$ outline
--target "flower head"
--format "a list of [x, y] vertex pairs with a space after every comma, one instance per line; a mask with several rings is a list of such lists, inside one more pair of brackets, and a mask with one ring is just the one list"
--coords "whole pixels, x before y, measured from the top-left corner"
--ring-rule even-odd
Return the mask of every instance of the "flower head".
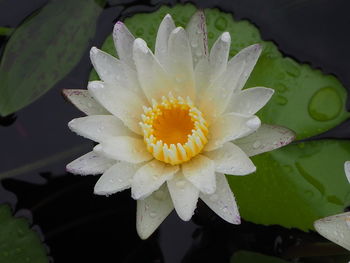
[[273, 89], [258, 87], [242, 90], [261, 53], [261, 46], [258, 44], [247, 47], [229, 60], [229, 53], [231, 40], [228, 32], [223, 33], [208, 52], [207, 35], [204, 13], [199, 10], [192, 18], [186, 28], [176, 27], [170, 15], [166, 15], [160, 25], [157, 36], [154, 55], [143, 39], [135, 39], [123, 23], [119, 22], [115, 25], [113, 36], [119, 59], [112, 56], [96, 48], [91, 48], [91, 60], [101, 80], [89, 82], [88, 91], [76, 90], [68, 90], [64, 91], [68, 99], [89, 116], [72, 120], [69, 124], [70, 130], [99, 143], [92, 151], [74, 161], [67, 166], [68, 171], [77, 174], [102, 174], [94, 189], [95, 194], [109, 195], [131, 187], [133, 199], [137, 199], [137, 229], [140, 236], [145, 239], [151, 234], [174, 208], [182, 220], [189, 221], [195, 210], [198, 198], [202, 199], [209, 207], [225, 220], [234, 224], [240, 224], [240, 217], [235, 200], [224, 174], [245, 175], [253, 172], [257, 169], [248, 157], [280, 147], [292, 141], [295, 135], [285, 128], [267, 125], [262, 125], [255, 113], [265, 105], [273, 94]]

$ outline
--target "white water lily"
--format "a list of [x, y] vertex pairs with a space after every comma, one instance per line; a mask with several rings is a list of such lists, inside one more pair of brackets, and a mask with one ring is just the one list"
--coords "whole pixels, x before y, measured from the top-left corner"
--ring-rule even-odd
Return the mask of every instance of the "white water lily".
[[261, 46], [257, 44], [247, 47], [229, 60], [229, 53], [231, 40], [228, 32], [223, 33], [208, 52], [207, 36], [204, 12], [198, 11], [192, 18], [186, 28], [176, 27], [170, 15], [166, 15], [160, 25], [157, 36], [154, 55], [142, 39], [135, 39], [123, 23], [118, 22], [114, 29], [113, 36], [119, 59], [112, 56], [96, 48], [91, 49], [91, 61], [102, 81], [93, 81], [89, 83], [88, 90], [64, 90], [65, 96], [88, 116], [72, 120], [69, 124], [70, 129], [80, 135], [95, 141], [99, 144], [90, 152], [67, 165], [67, 170], [72, 173], [84, 175], [91, 174], [102, 174], [94, 189], [96, 195], [109, 195], [131, 187], [132, 198], [137, 199], [137, 230], [141, 238], [148, 238], [174, 208], [181, 219], [188, 221], [193, 215], [198, 198], [202, 199], [211, 209], [226, 221], [235, 224], [240, 224], [240, 217], [234, 197], [224, 174], [245, 175], [255, 172], [256, 168], [249, 157], [257, 154], [275, 149], [290, 143], [294, 138], [294, 133], [285, 128], [262, 124], [255, 114], [268, 102], [274, 91], [264, 87], [258, 87], [242, 90], [261, 53]]
[[[339, 214], [320, 219], [315, 221], [314, 226], [317, 232], [326, 238], [350, 251], [350, 212], [345, 213]], [[346, 177], [350, 184], [350, 161], [346, 161], [344, 166]]]

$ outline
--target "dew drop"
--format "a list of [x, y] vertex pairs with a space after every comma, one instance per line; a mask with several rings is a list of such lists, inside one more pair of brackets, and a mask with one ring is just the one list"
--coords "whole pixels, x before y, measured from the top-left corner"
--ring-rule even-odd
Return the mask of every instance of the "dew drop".
[[256, 149], [260, 147], [261, 146], [261, 142], [259, 141], [255, 141], [253, 144], [253, 148]]
[[153, 211], [152, 210], [149, 214], [151, 218], [155, 218], [157, 214]]
[[221, 31], [225, 30], [227, 26], [227, 22], [226, 18], [225, 18], [221, 16], [219, 17], [215, 20], [215, 24], [214, 24], [217, 30]]
[[277, 96], [276, 97], [276, 103], [280, 105], [286, 105], [288, 102], [287, 98], [283, 96], [279, 95]]
[[315, 120], [320, 121], [328, 121], [336, 118], [340, 113], [343, 106], [341, 98], [335, 89], [331, 87], [327, 86], [320, 89], [313, 94], [309, 103], [308, 108], [309, 115]]
[[192, 41], [191, 44], [192, 47], [195, 48], [198, 46], [198, 42], [196, 41]]
[[287, 87], [283, 84], [282, 83], [278, 83], [275, 87], [275, 89], [281, 93], [285, 92], [286, 90], [287, 92]]
[[285, 70], [286, 70], [287, 74], [293, 77], [298, 77], [300, 75], [300, 71], [299, 67], [300, 67], [295, 61], [289, 58], [285, 58], [282, 65]]

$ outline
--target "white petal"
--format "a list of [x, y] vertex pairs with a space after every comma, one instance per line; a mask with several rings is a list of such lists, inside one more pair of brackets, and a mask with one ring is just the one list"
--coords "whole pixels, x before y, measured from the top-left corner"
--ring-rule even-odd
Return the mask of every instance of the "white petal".
[[133, 57], [136, 65], [137, 71], [138, 76], [141, 87], [143, 90], [150, 103], [154, 99], [160, 101], [161, 97], [168, 95], [168, 93], [174, 90], [174, 86], [170, 79], [168, 75], [159, 63], [148, 47], [144, 40], [140, 39], [135, 39], [133, 47]]
[[189, 221], [194, 213], [198, 199], [199, 194], [199, 190], [187, 180], [186, 180], [181, 172], [178, 172], [172, 180], [167, 181], [168, 188], [174, 205], [176, 211], [180, 218], [185, 221]]
[[[198, 94], [203, 94], [203, 92], [205, 92], [209, 85], [210, 81], [210, 69], [209, 62], [207, 58], [202, 58], [197, 64], [195, 68], [194, 74], [195, 78], [196, 94], [197, 94], [196, 99], [196, 105], [198, 104], [199, 106], [201, 99], [202, 101], [202, 95], [198, 96]], [[211, 109], [207, 109], [208, 112]]]
[[143, 140], [125, 136], [116, 137], [108, 140], [94, 147], [94, 151], [103, 153], [107, 156], [112, 159], [134, 163], [139, 163], [147, 161], [153, 158], [146, 148], [145, 144]]
[[215, 162], [215, 169], [217, 172], [234, 175], [246, 175], [252, 173], [256, 171], [256, 167], [246, 154], [238, 147], [231, 142], [227, 142], [220, 148], [214, 151], [209, 152], [205, 153], [206, 156]]
[[102, 156], [92, 151], [78, 158], [67, 165], [66, 168], [67, 171], [73, 174], [86, 175], [92, 175], [101, 174], [109, 168], [116, 163], [116, 161]]
[[208, 41], [206, 23], [205, 15], [203, 11], [199, 9], [192, 17], [187, 25], [186, 30], [188, 34], [192, 52], [193, 62], [194, 65], [202, 59], [208, 56]]
[[252, 88], [246, 89], [241, 92], [237, 93], [232, 96], [231, 100], [226, 109], [226, 112], [232, 112], [239, 113], [247, 115], [253, 115], [257, 112], [263, 107], [265, 106], [272, 96], [275, 90], [269, 88], [259, 87]]
[[130, 67], [124, 62], [94, 47], [90, 51], [90, 57], [95, 69], [102, 80], [109, 85], [113, 87], [115, 86], [120, 87], [131, 90], [133, 92], [142, 97], [143, 95], [142, 91], [138, 83], [137, 76], [135, 69]]
[[350, 251], [350, 228], [349, 224], [350, 220], [350, 212], [345, 213], [332, 216], [317, 220], [314, 224], [316, 231], [326, 238]]
[[114, 27], [113, 34], [113, 38], [114, 42], [119, 58], [127, 64], [132, 68], [136, 68], [135, 67], [132, 57], [132, 49], [133, 43], [135, 39], [134, 37], [127, 28], [122, 22], [118, 21]]
[[292, 142], [295, 138], [295, 133], [288, 129], [280, 126], [276, 126], [272, 125], [262, 124], [260, 128], [255, 132], [245, 137], [235, 140], [234, 143], [244, 151], [248, 156], [252, 156], [273, 150], [284, 146]]
[[233, 194], [228, 183], [226, 178], [224, 174], [217, 174], [216, 179], [217, 189], [215, 193], [211, 195], [201, 193], [200, 198], [219, 216], [226, 221], [233, 224], [240, 224], [241, 222], [239, 213], [237, 205]]
[[261, 123], [259, 118], [256, 116], [246, 116], [238, 114], [232, 113], [228, 113], [220, 117], [214, 122], [210, 128], [209, 133], [209, 141], [203, 150], [207, 151], [211, 151], [216, 149], [222, 146], [226, 142], [240, 138], [248, 135], [255, 131], [259, 128]]
[[74, 132], [86, 138], [93, 140], [97, 142], [101, 142], [118, 136], [123, 136], [140, 137], [134, 133], [123, 124], [123, 122], [116, 117], [112, 115], [94, 115], [92, 116], [88, 116], [74, 119], [68, 123], [69, 128]]
[[122, 79], [123, 73], [123, 69], [121, 64], [120, 61], [111, 55], [96, 48], [97, 47], [92, 47], [90, 51], [90, 58], [94, 67], [100, 78], [102, 80], [107, 83], [114, 83], [118, 82]]
[[169, 60], [168, 63], [168, 71], [174, 79], [175, 85], [174, 89], [172, 92], [174, 96], [181, 96], [185, 99], [188, 95], [193, 101], [195, 96], [194, 71], [192, 60], [191, 50], [190, 46], [186, 32], [183, 28], [179, 27], [172, 31], [169, 38], [168, 51]]
[[182, 171], [186, 179], [189, 181], [202, 192], [207, 194], [211, 194], [215, 192], [216, 188], [215, 179], [215, 165], [213, 161], [202, 155], [198, 155], [182, 165]]
[[231, 40], [230, 34], [228, 32], [224, 32], [217, 40], [214, 44], [210, 52], [210, 56], [209, 58], [211, 71], [211, 79], [214, 80], [222, 74], [226, 69], [229, 55]]
[[346, 161], [344, 164], [344, 167], [345, 173], [349, 183], [350, 183], [350, 161]]
[[89, 94], [88, 90], [78, 89], [63, 89], [62, 93], [63, 93], [64, 97], [76, 107], [87, 115], [104, 115], [111, 114], [100, 104]]
[[110, 86], [102, 82], [98, 81], [89, 82], [88, 88], [94, 98], [113, 114], [123, 121], [124, 124], [133, 131], [138, 134], [142, 134], [142, 131], [139, 125], [143, 111], [142, 106], [145, 105], [149, 105], [143, 99], [136, 94], [130, 90], [119, 86]]
[[[236, 90], [241, 90], [244, 86], [246, 82], [254, 68], [257, 62], [262, 50], [262, 46], [259, 44], [255, 44], [245, 48], [242, 50], [231, 59], [228, 65], [228, 69], [230, 69], [231, 70], [226, 73], [231, 74], [235, 71], [236, 71], [240, 72], [237, 83], [235, 89]], [[237, 64], [238, 68], [236, 66]]]
[[132, 197], [135, 199], [142, 199], [150, 195], [156, 190], [166, 181], [172, 178], [175, 173], [179, 170], [179, 166], [172, 166], [154, 159], [150, 162], [141, 167], [136, 173], [132, 181]]
[[168, 42], [170, 34], [175, 28], [175, 25], [171, 15], [167, 14], [163, 19], [158, 29], [158, 30], [155, 47], [155, 57], [159, 60], [160, 64], [166, 67], [168, 60]]
[[201, 98], [199, 106], [209, 123], [216, 119], [216, 117], [221, 115], [226, 109], [234, 91], [238, 91], [242, 89], [244, 85], [255, 65], [261, 51], [260, 45], [254, 45], [244, 49], [231, 59], [228, 64], [226, 71], [214, 80], [210, 85]]
[[109, 168], [99, 179], [96, 184], [94, 188], [94, 193], [98, 195], [110, 195], [115, 193], [129, 188], [131, 184], [131, 180], [134, 175], [139, 167], [139, 165], [137, 165], [125, 162], [118, 162], [118, 163]]
[[158, 227], [170, 213], [174, 207], [168, 190], [165, 184], [159, 190], [155, 191], [152, 195], [148, 197], [143, 200], [137, 200], [137, 217], [136, 215], [137, 221], [136, 227], [139, 235], [142, 239], [147, 239]]

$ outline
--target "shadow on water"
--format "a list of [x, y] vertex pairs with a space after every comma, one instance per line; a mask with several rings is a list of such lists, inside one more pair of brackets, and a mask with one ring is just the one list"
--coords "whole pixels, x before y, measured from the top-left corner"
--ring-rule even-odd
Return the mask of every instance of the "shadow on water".
[[[98, 177], [82, 177], [66, 174], [64, 168], [66, 163], [90, 149], [92, 144], [87, 144], [85, 140], [68, 131], [67, 122], [81, 114], [61, 98], [60, 91], [64, 88], [82, 88], [86, 87], [91, 65], [89, 61], [88, 49], [85, 55], [71, 73], [39, 100], [15, 114], [0, 118], [1, 160], [0, 175], [12, 170], [18, 176], [1, 181], [4, 189], [0, 186], [0, 203], [9, 202], [16, 210], [25, 208], [30, 210], [35, 224], [39, 225], [55, 262], [157, 262], [175, 263], [180, 262], [228, 262], [235, 251], [246, 250], [283, 257], [287, 259], [305, 257], [302, 262], [335, 262], [332, 257], [324, 256], [344, 254], [343, 250], [329, 243], [320, 250], [318, 243], [325, 240], [314, 233], [305, 233], [294, 229], [290, 230], [276, 226], [261, 226], [245, 222], [237, 227], [225, 223], [204, 205], [200, 203], [192, 222], [186, 223], [179, 220], [173, 213], [150, 239], [142, 241], [138, 238], [135, 228], [136, 207], [135, 201], [131, 199], [129, 190], [107, 198], [93, 195], [93, 187]], [[309, 1], [285, 0], [239, 0], [231, 1], [223, 0], [211, 1], [192, 1], [200, 8], [217, 7], [226, 12], [234, 14], [236, 19], [248, 19], [260, 28], [263, 40], [273, 40], [283, 53], [301, 62], [309, 63], [314, 67], [337, 76], [348, 90], [350, 89], [350, 76], [348, 72], [350, 35], [346, 34], [350, 20], [348, 15], [349, 3], [345, 1], [307, 0]], [[152, 12], [164, 4], [174, 5], [177, 1], [153, 1], [110, 0], [98, 21], [96, 35], [91, 45], [100, 46], [111, 31], [115, 22], [138, 12]], [[7, 1], [0, 1], [0, 26], [16, 27], [28, 16], [48, 2], [44, 0], [28, 1]], [[350, 122], [348, 121], [330, 131], [316, 137], [315, 139], [329, 138], [350, 139]], [[0, 53], [7, 41], [3, 36], [0, 40]], [[62, 153], [56, 162], [48, 158], [58, 153]], [[322, 258], [314, 258], [313, 250], [324, 254]], [[34, 162], [38, 162], [37, 166], [27, 166]]]

